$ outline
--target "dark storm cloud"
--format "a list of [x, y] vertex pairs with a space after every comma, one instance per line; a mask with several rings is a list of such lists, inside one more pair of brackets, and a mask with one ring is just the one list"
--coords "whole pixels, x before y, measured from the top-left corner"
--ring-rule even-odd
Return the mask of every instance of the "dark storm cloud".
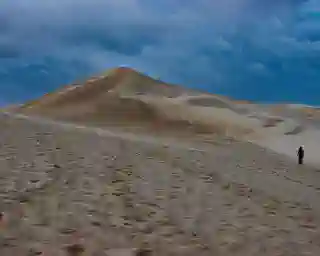
[[[60, 85], [110, 67], [126, 64], [149, 74], [159, 76], [168, 81], [239, 97], [263, 100], [281, 100], [285, 91], [287, 100], [301, 100], [299, 86], [303, 85], [312, 91], [320, 81], [319, 60], [320, 45], [319, 40], [320, 17], [317, 11], [320, 6], [317, 1], [289, 0], [197, 0], [166, 0], [158, 1], [136, 0], [63, 0], [31, 1], [23, 0], [4, 0], [0, 6], [0, 82], [3, 93], [9, 100], [21, 100], [39, 95]], [[316, 102], [313, 92], [306, 98], [310, 102]]]

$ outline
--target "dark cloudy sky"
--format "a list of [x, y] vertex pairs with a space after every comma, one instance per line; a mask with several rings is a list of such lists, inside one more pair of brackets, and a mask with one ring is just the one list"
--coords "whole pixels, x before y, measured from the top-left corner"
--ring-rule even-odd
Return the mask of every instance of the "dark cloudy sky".
[[166, 81], [246, 99], [265, 101], [294, 101], [320, 105], [320, 0], [160, 0], [1, 0], [0, 8], [0, 104], [21, 101], [35, 97], [58, 86], [114, 66], [127, 65], [154, 76], [159, 76]]

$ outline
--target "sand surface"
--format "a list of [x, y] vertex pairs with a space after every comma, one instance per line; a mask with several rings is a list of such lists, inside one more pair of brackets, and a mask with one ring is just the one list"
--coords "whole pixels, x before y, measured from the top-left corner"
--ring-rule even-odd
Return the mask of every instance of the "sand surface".
[[320, 172], [315, 168], [297, 165], [289, 158], [249, 143], [218, 139], [210, 144], [192, 141], [182, 141], [152, 137], [76, 126], [30, 118], [0, 114], [0, 210], [3, 214], [0, 229], [0, 255], [73, 255], [67, 252], [78, 245], [85, 255], [134, 255], [133, 248], [149, 248], [153, 252], [140, 255], [212, 255], [234, 256], [281, 255], [320, 255], [320, 206], [319, 202], [320, 188]]
[[[202, 93], [164, 83], [127, 68], [118, 68], [104, 75], [90, 79], [82, 84], [71, 85], [20, 106], [12, 106], [0, 114], [0, 214], [0, 255], [107, 255], [111, 256], [148, 255], [283, 256], [320, 255], [320, 160], [318, 153], [320, 139], [320, 111], [306, 106], [285, 104], [275, 106], [236, 101], [220, 96]], [[306, 152], [305, 165], [299, 166], [296, 162], [296, 148], [304, 144]], [[71, 254], [70, 249], [81, 251], [83, 254]], [[137, 249], [151, 249], [139, 254]]]
[[320, 129], [309, 129], [296, 135], [291, 136], [287, 136], [281, 135], [269, 137], [263, 140], [258, 141], [257, 144], [267, 147], [281, 154], [286, 155], [292, 158], [297, 160], [297, 149], [300, 145], [304, 145], [306, 149], [305, 150], [305, 164], [311, 165], [315, 167], [320, 168], [319, 146], [320, 144]]
[[24, 114], [38, 116], [81, 124], [104, 127], [109, 129], [110, 125], [117, 123], [118, 127], [129, 126], [142, 127], [162, 125], [161, 129], [168, 130], [171, 126], [178, 127], [183, 132], [193, 126], [196, 136], [199, 130], [221, 136], [233, 137], [239, 140], [250, 141], [273, 150], [279, 153], [295, 158], [296, 148], [305, 144], [306, 154], [306, 163], [320, 167], [317, 151], [320, 134], [320, 113], [319, 109], [297, 104], [281, 104], [277, 105], [259, 104], [234, 100], [221, 96], [192, 90], [179, 86], [165, 83], [130, 68], [120, 67], [111, 70], [82, 82], [66, 86], [57, 91], [48, 93], [42, 97], [26, 103], [20, 106], [8, 106], [7, 111], [17, 111]]

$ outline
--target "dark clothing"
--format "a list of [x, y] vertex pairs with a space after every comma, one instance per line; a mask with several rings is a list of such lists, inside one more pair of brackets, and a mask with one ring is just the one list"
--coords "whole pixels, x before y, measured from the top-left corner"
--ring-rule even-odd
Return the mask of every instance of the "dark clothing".
[[297, 153], [298, 157], [298, 162], [299, 164], [303, 164], [304, 154], [304, 149], [301, 147], [300, 146]]

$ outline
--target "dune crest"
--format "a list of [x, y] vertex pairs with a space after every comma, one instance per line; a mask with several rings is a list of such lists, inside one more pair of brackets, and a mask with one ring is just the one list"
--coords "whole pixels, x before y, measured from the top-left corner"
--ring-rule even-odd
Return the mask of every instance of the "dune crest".
[[82, 83], [68, 85], [54, 92], [48, 93], [42, 97], [29, 102], [20, 107], [16, 111], [30, 115], [38, 115], [63, 120], [97, 124], [119, 123], [129, 125], [154, 126], [154, 124], [162, 124], [161, 129], [178, 127], [189, 130], [200, 131], [207, 133], [231, 134], [247, 134], [252, 128], [250, 122], [241, 120], [246, 117], [241, 117], [235, 110], [233, 103], [225, 98], [169, 84], [152, 78], [132, 69], [123, 67], [110, 70], [100, 75], [93, 77]]
[[[71, 122], [77, 122], [87, 125], [94, 125], [110, 127], [112, 125], [123, 128], [137, 128], [144, 131], [169, 131], [175, 136], [186, 134], [194, 136], [206, 134], [210, 136], [220, 135], [248, 141], [267, 147], [290, 156], [295, 156], [294, 148], [300, 145], [294, 145], [303, 142], [308, 149], [310, 130], [312, 134], [318, 131], [320, 117], [318, 115], [318, 109], [307, 106], [295, 104], [289, 104], [265, 105], [237, 99], [231, 99], [226, 97], [185, 88], [181, 86], [166, 83], [158, 79], [154, 79], [135, 70], [124, 67], [112, 69], [90, 78], [86, 81], [65, 86], [54, 92], [48, 93], [42, 97], [10, 109], [10, 111], [15, 112]], [[312, 156], [312, 162], [317, 162], [317, 156]], [[287, 143], [288, 140], [298, 142], [292, 143]], [[274, 140], [278, 143], [270, 143]]]

